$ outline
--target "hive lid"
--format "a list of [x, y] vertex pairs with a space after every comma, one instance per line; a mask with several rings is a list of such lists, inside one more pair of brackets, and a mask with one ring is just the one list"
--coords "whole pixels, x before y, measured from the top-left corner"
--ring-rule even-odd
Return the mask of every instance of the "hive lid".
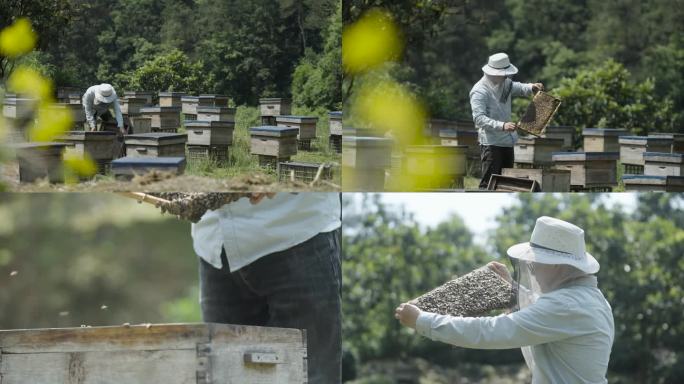
[[138, 96], [136, 95], [145, 96], [153, 96], [154, 94], [154, 92], [150, 91], [124, 91], [123, 95], [127, 97], [130, 96]]
[[4, 99], [3, 104], [6, 105], [29, 104], [35, 102], [35, 99], [27, 98], [10, 98], [8, 97]]
[[66, 147], [67, 145], [66, 143], [52, 142], [26, 142], [24, 143], [14, 143], [7, 145], [12, 149], [19, 151], [24, 150], [39, 149], [43, 149], [47, 150], [52, 149], [60, 149]]
[[625, 174], [622, 178], [624, 183], [629, 184], [665, 184], [668, 176], [646, 175], [639, 175]]
[[564, 143], [564, 139], [560, 138], [537, 137], [531, 136], [526, 136], [524, 137], [519, 137], [518, 142], [517, 140], [517, 145], [555, 145], [559, 147], [562, 147]]
[[119, 100], [121, 103], [128, 103], [132, 102], [143, 103], [147, 102], [147, 99], [143, 97], [133, 96], [125, 96], [121, 98], [120, 97]]
[[165, 167], [174, 168], [184, 165], [186, 161], [185, 157], [125, 157], [116, 159], [111, 162], [111, 166], [114, 170], [116, 168], [139, 167], [154, 167], [161, 168]]
[[639, 144], [644, 145], [648, 144], [655, 145], [670, 145], [674, 139], [666, 137], [642, 136], [622, 136], [618, 139], [620, 144]]
[[393, 140], [389, 138], [380, 137], [362, 136], [343, 136], [342, 138], [343, 146], [355, 146], [362, 145], [368, 147], [372, 146], [381, 147], [389, 147], [393, 145]]
[[553, 161], [592, 161], [605, 160], [618, 160], [619, 156], [619, 152], [553, 152], [552, 157]]
[[125, 136], [125, 143], [128, 144], [151, 145], [159, 144], [163, 144], [167, 145], [172, 144], [185, 143], [187, 140], [187, 134], [170, 133], [162, 132], [153, 132], [149, 133], [134, 134]]
[[318, 121], [318, 117], [306, 116], [284, 115], [280, 115], [282, 116], [276, 116], [276, 121], [279, 122], [289, 122], [310, 123], [314, 123]]
[[292, 101], [288, 98], [260, 98], [260, 104], [264, 104], [281, 103], [289, 103]]
[[181, 97], [187, 94], [188, 93], [182, 92], [159, 92], [159, 97]]
[[199, 99], [199, 97], [197, 96], [182, 96], [181, 99], [182, 102], [197, 102]]
[[478, 135], [477, 131], [458, 129], [452, 129], [449, 128], [445, 129], [441, 129], [439, 133], [440, 138], [456, 138], [468, 136], [471, 137], [477, 137]]
[[186, 128], [234, 128], [235, 124], [233, 121], [216, 121], [194, 120], [185, 120], [184, 124]]
[[684, 154], [678, 153], [650, 152], [646, 152], [643, 154], [644, 160], [654, 162], [659, 162], [679, 164], [683, 162], [684, 158]]
[[58, 137], [59, 140], [74, 141], [111, 141], [115, 139], [117, 135], [115, 132], [107, 131], [70, 131]]
[[250, 134], [254, 136], [266, 136], [279, 137], [296, 136], [299, 132], [298, 128], [285, 127], [271, 126], [260, 126], [250, 128]]
[[140, 112], [144, 114], [145, 113], [180, 113], [181, 111], [181, 107], [175, 106], [168, 106], [164, 107], [160, 106], [154, 106], [152, 107], [144, 107], [140, 109]]
[[235, 108], [224, 107], [210, 106], [203, 106], [197, 108], [197, 112], [200, 113], [206, 113], [227, 114], [235, 114]]
[[341, 111], [331, 111], [329, 112], [329, 116], [330, 118], [334, 118], [341, 119], [343, 116], [343, 112]]
[[627, 130], [619, 128], [586, 128], [581, 132], [585, 136], [625, 136], [629, 134]]

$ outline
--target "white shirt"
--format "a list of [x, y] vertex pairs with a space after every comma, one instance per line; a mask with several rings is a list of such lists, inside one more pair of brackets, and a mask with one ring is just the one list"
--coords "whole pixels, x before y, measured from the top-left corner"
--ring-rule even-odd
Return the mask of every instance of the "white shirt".
[[422, 311], [417, 320], [416, 327], [418, 333], [431, 339], [467, 348], [490, 349], [506, 349], [530, 346], [534, 362], [532, 369], [533, 383], [607, 383], [606, 376], [610, 353], [614, 338], [614, 325], [611, 307], [598, 288], [581, 282], [540, 296], [534, 304], [517, 312], [501, 316], [474, 318], [445, 316]]
[[222, 268], [221, 252], [224, 247], [231, 272], [235, 271], [269, 254], [289, 249], [310, 239], [320, 233], [333, 231], [341, 226], [340, 213], [340, 193], [305, 192], [297, 194], [282, 192], [275, 195], [273, 199], [265, 198], [258, 204], [252, 205], [247, 198], [242, 198], [219, 209], [205, 213], [199, 222], [192, 225], [193, 247], [198, 256], [216, 268]]
[[95, 97], [96, 90], [98, 89], [99, 85], [95, 85], [88, 88], [83, 97], [82, 101], [87, 121], [92, 130], [95, 126], [95, 112], [101, 115], [107, 112], [112, 107], [114, 111], [114, 116], [116, 120], [118, 128], [123, 128], [124, 124], [119, 102], [118, 97], [111, 103], [99, 103]]
[[[470, 92], [470, 99], [473, 119], [479, 134], [479, 141], [481, 145], [490, 145], [506, 147], [513, 147], [517, 141], [517, 133], [503, 130], [504, 122], [511, 122], [511, 100], [513, 96], [528, 96], [533, 93], [532, 84], [526, 84], [515, 82], [508, 78], [505, 80], [504, 84], [498, 85], [491, 83], [487, 76], [483, 76], [473, 87]], [[500, 100], [503, 88], [511, 89], [510, 94], [503, 103]]]

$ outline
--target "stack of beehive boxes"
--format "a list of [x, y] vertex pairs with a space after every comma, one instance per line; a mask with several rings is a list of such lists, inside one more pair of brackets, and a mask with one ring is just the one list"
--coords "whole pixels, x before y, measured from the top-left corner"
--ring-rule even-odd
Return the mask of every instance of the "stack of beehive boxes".
[[[622, 179], [627, 191], [657, 191], [680, 192], [684, 191], [684, 149], [682, 145], [684, 141], [684, 134], [660, 134], [645, 136], [623, 138], [621, 150], [621, 159], [626, 168]], [[630, 163], [639, 165], [638, 169], [634, 164], [629, 169]]]
[[188, 138], [187, 147], [188, 157], [193, 160], [210, 159], [222, 163], [227, 163], [229, 156], [229, 149], [233, 142], [233, 136], [235, 125], [235, 108], [228, 107], [228, 97], [221, 95], [215, 95], [203, 94], [191, 100], [184, 98], [183, 103], [185, 118], [192, 118], [184, 123]]

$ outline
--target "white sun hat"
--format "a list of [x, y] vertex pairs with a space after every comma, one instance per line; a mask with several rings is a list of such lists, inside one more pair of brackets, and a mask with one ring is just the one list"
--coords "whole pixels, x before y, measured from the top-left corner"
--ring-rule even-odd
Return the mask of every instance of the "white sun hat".
[[95, 97], [100, 103], [104, 103], [108, 104], [112, 102], [117, 99], [117, 95], [113, 87], [109, 84], [103, 83], [96, 88]]
[[505, 53], [497, 53], [490, 56], [487, 64], [481, 68], [485, 74], [493, 76], [509, 76], [518, 73], [518, 69], [510, 62], [509, 56]]
[[550, 217], [544, 216], [537, 219], [530, 241], [512, 246], [507, 251], [509, 256], [517, 259], [544, 264], [562, 264], [572, 266], [588, 274], [593, 274], [599, 271], [600, 266], [596, 259], [585, 250], [584, 230], [568, 222]]

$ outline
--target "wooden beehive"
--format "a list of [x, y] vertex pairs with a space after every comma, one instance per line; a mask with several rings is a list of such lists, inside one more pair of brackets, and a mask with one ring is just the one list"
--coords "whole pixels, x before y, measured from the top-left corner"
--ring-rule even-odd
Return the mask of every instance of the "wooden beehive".
[[86, 154], [93, 160], [107, 160], [111, 161], [115, 156], [114, 152], [117, 139], [117, 133], [106, 131], [72, 131], [58, 137], [57, 141], [68, 144], [67, 152], [83, 158]]
[[514, 159], [515, 163], [524, 164], [528, 164], [541, 167], [550, 165], [553, 163], [552, 156], [554, 152], [561, 152], [563, 145], [563, 139], [536, 137], [520, 137], [514, 147]]
[[328, 164], [323, 165], [319, 163], [297, 162], [288, 161], [286, 162], [280, 162], [278, 169], [279, 179], [280, 182], [289, 181], [293, 179], [299, 181], [306, 183], [311, 183], [315, 178], [321, 166], [322, 166], [320, 179], [325, 180], [331, 180], [333, 175], [332, 166]]
[[186, 121], [191, 119], [194, 120], [197, 118], [197, 109], [199, 105], [199, 97], [195, 96], [182, 96], [181, 99], [181, 104], [182, 112], [185, 116]]
[[56, 92], [56, 99], [61, 103], [69, 103], [72, 95], [78, 95], [79, 99], [83, 93], [83, 89], [77, 87], [61, 86], [63, 87], [57, 87]]
[[548, 138], [563, 139], [562, 151], [574, 151], [575, 147], [575, 140], [576, 128], [572, 126], [560, 126], [551, 125], [547, 126], [543, 136], [544, 137]]
[[186, 148], [187, 150], [187, 157], [191, 160], [204, 160], [209, 159], [221, 163], [226, 163], [229, 157], [229, 145], [192, 145], [188, 144]]
[[336, 135], [343, 136], [343, 123], [342, 125], [343, 113], [340, 111], [329, 112], [329, 135]]
[[159, 106], [164, 107], [182, 107], [182, 103], [181, 99], [186, 95], [186, 93], [180, 92], [159, 92]]
[[201, 106], [197, 108], [197, 120], [210, 121], [214, 121], [233, 122], [235, 118], [235, 114], [236, 112], [235, 108], [222, 107], [206, 106]]
[[560, 152], [553, 155], [554, 168], [571, 171], [571, 188], [576, 187], [582, 188], [601, 187], [611, 187], [617, 185], [617, 161], [619, 157], [619, 152]]
[[440, 138], [442, 130], [463, 131], [469, 131], [476, 132], [475, 126], [473, 120], [452, 120], [432, 118], [426, 123], [424, 135], [429, 137]]
[[347, 126], [343, 126], [343, 132], [342, 136], [345, 137], [357, 136], [360, 137], [383, 137], [381, 132], [377, 130], [369, 128], [359, 128]]
[[277, 116], [276, 119], [277, 125], [283, 127], [296, 128], [299, 130], [298, 139], [303, 140], [312, 139], [316, 138], [316, 125], [318, 121], [318, 117], [294, 116], [287, 115], [285, 116]]
[[71, 104], [82, 104], [82, 94], [80, 93], [70, 93], [68, 97], [68, 103]]
[[25, 120], [33, 118], [34, 112], [35, 100], [26, 98], [16, 98], [6, 97], [3, 102], [3, 116], [9, 119], [21, 120]]
[[488, 183], [487, 189], [488, 191], [507, 192], [539, 192], [542, 190], [536, 180], [526, 178], [519, 178], [515, 177], [492, 174]]
[[159, 172], [172, 173], [178, 175], [183, 174], [186, 166], [186, 159], [183, 157], [124, 157], [111, 161], [111, 171], [115, 178], [125, 180], [129, 180], [138, 175], [143, 175], [152, 172]]
[[518, 128], [524, 132], [537, 136], [542, 136], [547, 126], [553, 118], [561, 103], [561, 100], [547, 93], [541, 91], [536, 93], [523, 116], [518, 124]]
[[181, 107], [162, 107], [156, 106], [154, 107], [145, 107], [140, 109], [141, 116], [151, 118], [151, 126], [153, 131], [158, 130], [168, 131], [171, 130], [177, 130], [180, 126], [180, 117]]
[[307, 379], [306, 335], [304, 330], [207, 323], [209, 324], [176, 324], [79, 328], [0, 331], [0, 375], [3, 384], [97, 383], [102, 384], [128, 383], [166, 384], [252, 383], [305, 383]]
[[541, 189], [542, 192], [570, 192], [571, 178], [571, 170], [565, 170], [545, 168], [505, 168], [501, 171], [503, 176], [528, 179], [536, 181]]
[[123, 95], [126, 98], [143, 98], [145, 101], [145, 105], [147, 106], [151, 106], [155, 104], [155, 101], [156, 95], [154, 92], [142, 91], [125, 91]]
[[227, 107], [229, 98], [225, 95], [209, 94], [199, 94], [199, 106], [206, 106]]
[[82, 106], [78, 104], [56, 103], [49, 106], [50, 109], [55, 110], [68, 110], [72, 118], [72, 123], [73, 127], [83, 128], [83, 123], [86, 121], [85, 112]]
[[289, 115], [291, 112], [291, 100], [286, 98], [260, 98], [260, 111], [261, 117], [274, 117], [284, 115]]
[[23, 143], [11, 144], [10, 148], [15, 151], [19, 166], [19, 176], [20, 182], [33, 182], [45, 178], [52, 183], [60, 183], [64, 181], [64, 176], [62, 164], [64, 150], [67, 144], [62, 143], [42, 142], [31, 142], [29, 143]]
[[409, 187], [422, 189], [429, 188], [463, 188], [463, 178], [466, 173], [467, 146], [416, 145], [418, 146], [408, 146], [404, 152], [405, 157], [404, 161], [407, 178], [411, 182]]
[[668, 139], [672, 141], [672, 144], [670, 150], [664, 152], [679, 153], [684, 153], [684, 133], [653, 133], [648, 135], [650, 137]]
[[344, 135], [342, 139], [342, 176], [343, 190], [348, 191], [382, 191], [385, 187], [385, 170], [391, 167], [391, 155], [393, 143], [392, 139], [387, 138], [364, 136], [348, 136]]
[[468, 146], [468, 153], [469, 157], [480, 157], [480, 152], [478, 140], [478, 134], [476, 131], [466, 130], [456, 130], [448, 128], [447, 129], [443, 129], [438, 133], [441, 140], [441, 145], [446, 146]]
[[684, 192], [684, 176], [667, 176], [666, 179], [666, 192]]
[[185, 126], [188, 137], [187, 145], [203, 145], [208, 146], [212, 145], [227, 146], [232, 145], [233, 141], [233, 133], [235, 125], [234, 121], [206, 121], [198, 120], [196, 121], [186, 121]]
[[256, 155], [269, 156], [279, 159], [288, 158], [297, 154], [297, 136], [298, 130], [293, 128], [270, 126], [262, 126], [258, 127], [254, 127], [250, 129], [251, 141], [251, 153]]
[[583, 137], [583, 148], [584, 152], [620, 152], [619, 137], [628, 135], [628, 133], [625, 129], [605, 128], [585, 128], [582, 133]]
[[152, 133], [125, 135], [125, 142], [127, 149], [127, 157], [185, 157], [185, 145], [187, 141], [187, 134], [168, 133], [154, 132]]
[[147, 117], [134, 116], [136, 117], [128, 117], [131, 125], [131, 133], [137, 134], [140, 133], [150, 133], [152, 130], [151, 124], [152, 118]]
[[667, 176], [641, 175], [624, 175], [622, 179], [626, 191], [666, 191], [667, 187]]
[[669, 153], [645, 152], [643, 156], [645, 161], [644, 172], [646, 175], [665, 176], [684, 176], [684, 154], [678, 153]]
[[661, 137], [633, 136], [623, 136], [619, 138], [620, 150], [620, 160], [622, 164], [645, 166], [643, 154], [646, 152], [660, 152], [669, 153], [672, 146], [672, 140], [667, 138]]

